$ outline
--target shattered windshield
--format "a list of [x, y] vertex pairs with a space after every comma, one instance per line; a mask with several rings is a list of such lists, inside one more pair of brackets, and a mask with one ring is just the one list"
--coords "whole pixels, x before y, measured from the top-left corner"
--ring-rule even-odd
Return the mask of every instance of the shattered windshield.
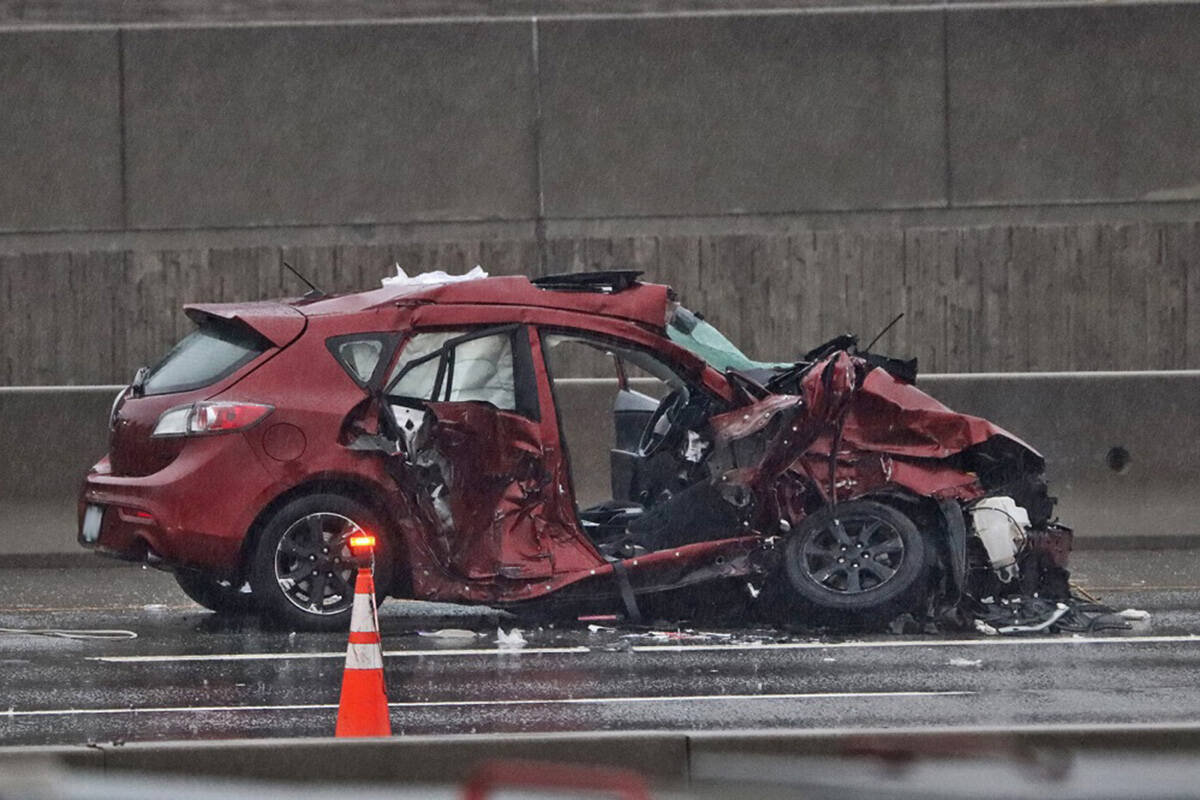
[[716, 328], [694, 312], [680, 306], [672, 316], [667, 328], [668, 338], [701, 358], [716, 369], [723, 372], [732, 369], [738, 370], [769, 369], [784, 366], [790, 366], [790, 362], [763, 362], [750, 359]]

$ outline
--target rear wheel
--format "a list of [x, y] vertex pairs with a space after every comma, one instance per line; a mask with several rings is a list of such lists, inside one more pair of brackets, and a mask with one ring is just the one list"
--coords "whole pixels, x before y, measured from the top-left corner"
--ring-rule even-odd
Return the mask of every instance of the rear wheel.
[[785, 545], [785, 572], [794, 595], [824, 620], [865, 625], [883, 625], [902, 612], [917, 610], [927, 588], [932, 550], [912, 519], [893, 507], [875, 501], [857, 500], [839, 504], [836, 509], [826, 508], [804, 519]]
[[236, 614], [250, 611], [253, 607], [253, 596], [245, 582], [235, 582], [202, 572], [187, 570], [181, 570], [174, 573], [175, 580], [186, 595], [195, 602], [214, 612], [225, 614]]
[[348, 543], [351, 536], [365, 532], [376, 535], [375, 576], [379, 600], [390, 580], [392, 552], [382, 522], [370, 508], [345, 496], [332, 494], [316, 494], [298, 498], [281, 507], [266, 524], [256, 546], [251, 572], [251, 585], [262, 609], [275, 621], [288, 628], [316, 630], [347, 629], [353, 599], [357, 567]]

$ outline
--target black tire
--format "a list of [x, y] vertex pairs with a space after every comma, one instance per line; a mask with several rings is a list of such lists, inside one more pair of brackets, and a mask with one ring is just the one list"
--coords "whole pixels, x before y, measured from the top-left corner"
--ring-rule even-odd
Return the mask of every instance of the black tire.
[[903, 612], [918, 612], [927, 589], [932, 557], [932, 546], [910, 518], [895, 508], [875, 501], [857, 500], [839, 504], [835, 510], [827, 507], [804, 519], [789, 538], [785, 546], [785, 572], [794, 597], [821, 621], [864, 626], [882, 626]]
[[348, 630], [357, 569], [345, 540], [352, 532], [365, 531], [375, 534], [375, 582], [378, 601], [382, 601], [392, 575], [394, 549], [382, 521], [374, 511], [356, 500], [338, 494], [315, 494], [299, 497], [285, 504], [267, 521], [255, 547], [250, 572], [250, 582], [259, 607], [271, 622], [291, 630]]
[[236, 583], [204, 572], [188, 570], [180, 570], [174, 573], [177, 584], [190, 599], [204, 607], [220, 614], [239, 614], [251, 611], [254, 605], [252, 593], [241, 590], [245, 582]]

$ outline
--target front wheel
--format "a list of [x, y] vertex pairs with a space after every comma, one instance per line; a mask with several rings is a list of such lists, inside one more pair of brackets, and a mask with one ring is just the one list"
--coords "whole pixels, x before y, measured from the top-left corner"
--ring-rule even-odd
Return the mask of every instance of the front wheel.
[[262, 609], [276, 622], [288, 628], [314, 630], [346, 630], [353, 601], [357, 566], [349, 547], [349, 537], [364, 532], [373, 533], [376, 538], [375, 558], [378, 599], [389, 584], [392, 554], [382, 521], [366, 506], [347, 497], [333, 494], [318, 494], [300, 497], [284, 505], [267, 522], [256, 546], [251, 571], [251, 585]]
[[875, 501], [856, 500], [825, 508], [804, 519], [785, 544], [785, 572], [794, 595], [823, 619], [861, 625], [883, 625], [902, 612], [917, 610], [924, 597], [930, 570], [930, 547], [915, 523], [907, 516], [893, 507]]

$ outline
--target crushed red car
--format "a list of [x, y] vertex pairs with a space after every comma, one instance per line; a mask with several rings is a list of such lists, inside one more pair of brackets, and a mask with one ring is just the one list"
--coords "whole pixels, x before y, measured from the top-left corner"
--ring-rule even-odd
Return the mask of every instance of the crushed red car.
[[[216, 611], [257, 608], [289, 627], [343, 627], [351, 604], [355, 563], [346, 541], [360, 530], [378, 535], [377, 584], [383, 595], [510, 608], [617, 614], [637, 621], [665, 597], [716, 598], [801, 623], [881, 626], [901, 617], [1017, 630], [1045, 628], [1065, 613], [1070, 530], [1054, 523], [1039, 452], [988, 421], [951, 411], [915, 387], [916, 363], [858, 351], [856, 339], [844, 335], [787, 363], [753, 362], [666, 287], [640, 281], [638, 272], [619, 270], [554, 276], [397, 281], [372, 292], [271, 302], [191, 305], [184, 310], [198, 327], [153, 368], [141, 371], [113, 405], [110, 451], [88, 474], [80, 499], [80, 543], [99, 552], [170, 568], [189, 597]], [[611, 394], [611, 418], [571, 425], [561, 398], [566, 380], [583, 365], [602, 365], [612, 378], [587, 385]], [[593, 441], [603, 425], [612, 495], [585, 505], [577, 495], [581, 443]]]

